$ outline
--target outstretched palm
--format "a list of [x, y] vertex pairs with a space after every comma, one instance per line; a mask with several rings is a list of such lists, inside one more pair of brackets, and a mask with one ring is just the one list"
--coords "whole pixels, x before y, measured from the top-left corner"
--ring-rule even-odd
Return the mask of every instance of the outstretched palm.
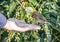
[[25, 21], [21, 20], [18, 20], [14, 18], [11, 18], [7, 20], [7, 24], [6, 24], [5, 28], [9, 30], [13, 30], [23, 32], [31, 30], [40, 30], [40, 27], [36, 25], [30, 24], [26, 24]]

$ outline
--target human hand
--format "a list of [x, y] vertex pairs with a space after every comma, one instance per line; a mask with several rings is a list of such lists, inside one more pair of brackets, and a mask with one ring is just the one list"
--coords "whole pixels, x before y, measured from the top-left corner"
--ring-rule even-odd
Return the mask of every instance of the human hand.
[[31, 30], [40, 30], [41, 27], [40, 27], [36, 25], [31, 24], [27, 24], [23, 21], [22, 20], [18, 20], [10, 18], [9, 20], [8, 18], [6, 25], [4, 27], [5, 29], [12, 30], [16, 31], [23, 32]]

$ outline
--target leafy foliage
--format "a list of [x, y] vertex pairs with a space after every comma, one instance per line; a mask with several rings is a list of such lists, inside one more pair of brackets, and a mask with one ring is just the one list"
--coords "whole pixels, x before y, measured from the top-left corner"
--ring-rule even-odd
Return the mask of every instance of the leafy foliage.
[[[41, 30], [37, 31], [30, 31], [23, 33], [18, 32], [14, 31], [9, 31], [4, 29], [0, 29], [0, 42], [60, 42], [60, 0], [0, 0], [0, 12], [4, 14], [5, 15], [7, 19], [12, 17], [13, 18], [14, 17], [20, 20], [25, 20], [27, 24], [28, 23], [32, 24], [36, 24], [40, 26], [41, 26]], [[32, 15], [32, 11], [33, 12], [36, 11], [41, 14], [46, 18], [49, 23], [51, 23], [51, 25], [45, 24], [43, 25], [39, 23], [36, 23], [35, 19], [30, 15]], [[26, 10], [27, 7], [31, 7], [29, 11], [29, 9]]]

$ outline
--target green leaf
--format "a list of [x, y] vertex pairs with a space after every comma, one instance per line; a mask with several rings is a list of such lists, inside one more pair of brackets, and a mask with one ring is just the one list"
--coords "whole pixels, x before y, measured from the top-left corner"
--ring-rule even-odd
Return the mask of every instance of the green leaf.
[[13, 10], [14, 11], [16, 7], [16, 2], [12, 1], [10, 4], [9, 9], [9, 14], [12, 14]]
[[30, 1], [33, 5], [37, 5], [37, 0], [29, 0], [29, 3]]

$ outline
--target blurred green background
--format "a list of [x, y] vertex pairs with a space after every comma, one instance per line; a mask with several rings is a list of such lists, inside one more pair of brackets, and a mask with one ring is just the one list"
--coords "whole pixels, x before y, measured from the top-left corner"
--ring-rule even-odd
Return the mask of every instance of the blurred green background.
[[[7, 19], [12, 18], [13, 18], [13, 17], [17, 19], [26, 21], [26, 23], [31, 24], [33, 24], [33, 21], [35, 25], [36, 24], [40, 26], [41, 28], [41, 30], [35, 31], [31, 30], [33, 31], [29, 31], [24, 33], [13, 31], [9, 31], [4, 29], [0, 29], [0, 42], [60, 42], [60, 0], [0, 0], [0, 13], [4, 13], [2, 14], [5, 15]], [[34, 22], [35, 21], [33, 17], [31, 15], [33, 14], [30, 14], [34, 12], [35, 11], [43, 15], [47, 20], [47, 21], [51, 23], [51, 26], [47, 24], [42, 25], [42, 24]], [[36, 19], [36, 21], [37, 21], [37, 20]]]

